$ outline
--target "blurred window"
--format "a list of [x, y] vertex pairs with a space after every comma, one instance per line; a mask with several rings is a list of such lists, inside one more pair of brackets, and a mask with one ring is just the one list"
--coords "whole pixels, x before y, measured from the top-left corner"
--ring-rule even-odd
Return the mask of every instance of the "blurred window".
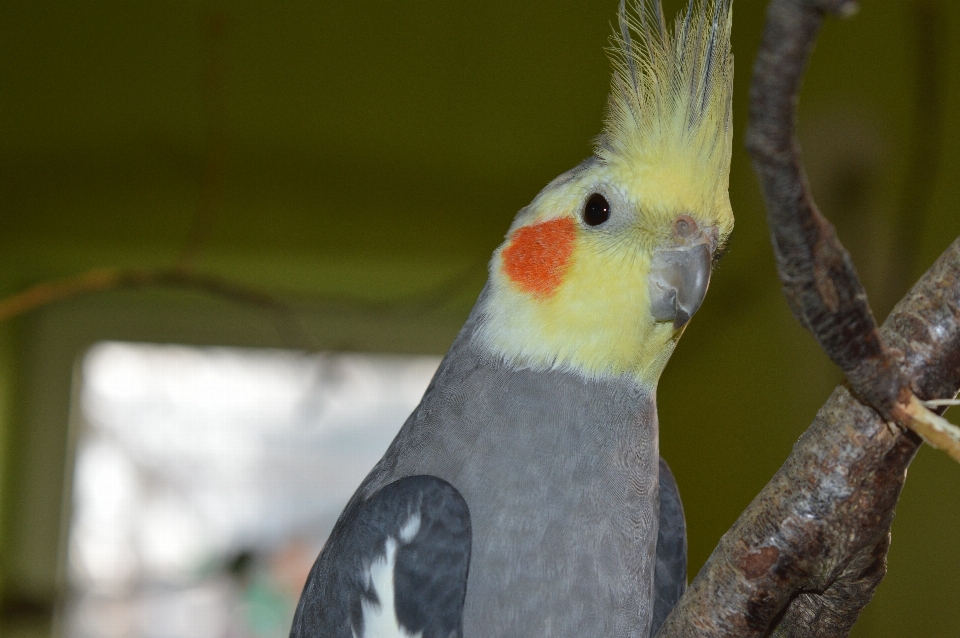
[[347, 354], [305, 354], [297, 352], [103, 342], [93, 347], [83, 359], [77, 408], [78, 424], [66, 573], [71, 592], [62, 619], [62, 634], [70, 638], [186, 638], [287, 636], [295, 605], [309, 568], [346, 501], [379, 458], [419, 400], [438, 365], [440, 358]]

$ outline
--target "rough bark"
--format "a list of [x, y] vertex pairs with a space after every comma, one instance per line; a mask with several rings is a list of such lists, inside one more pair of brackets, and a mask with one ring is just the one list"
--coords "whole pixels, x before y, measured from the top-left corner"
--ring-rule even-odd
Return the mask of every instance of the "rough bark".
[[[846, 636], [884, 574], [890, 526], [906, 470], [921, 442], [915, 435], [891, 425], [842, 386], [837, 388], [778, 472], [724, 536], [658, 635], [663, 636], [769, 636], [776, 625], [777, 636]], [[958, 238], [893, 311], [879, 333], [890, 344], [904, 375], [914, 380], [920, 398], [952, 396], [960, 389], [960, 242]]]

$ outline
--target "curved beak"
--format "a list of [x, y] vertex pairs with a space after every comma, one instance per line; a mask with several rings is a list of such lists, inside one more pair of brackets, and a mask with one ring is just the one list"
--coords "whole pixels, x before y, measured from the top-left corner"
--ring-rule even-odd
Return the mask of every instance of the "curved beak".
[[686, 324], [702, 304], [709, 284], [712, 262], [711, 250], [708, 243], [698, 243], [690, 246], [659, 250], [654, 253], [649, 276], [649, 289], [652, 315], [657, 322], [672, 321], [674, 328], [678, 329]]

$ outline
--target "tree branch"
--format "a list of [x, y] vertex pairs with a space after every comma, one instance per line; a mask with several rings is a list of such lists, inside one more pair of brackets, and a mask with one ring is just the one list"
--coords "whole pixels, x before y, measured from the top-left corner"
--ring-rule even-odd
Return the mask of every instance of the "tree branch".
[[793, 133], [797, 92], [824, 12], [849, 13], [856, 5], [846, 0], [772, 0], [751, 87], [751, 123], [746, 140], [764, 193], [779, 275], [791, 310], [845, 373], [848, 384], [837, 388], [781, 468], [728, 531], [660, 631], [659, 636], [812, 636], [823, 637], [846, 636], [885, 574], [890, 525], [907, 470], [921, 442], [915, 434], [897, 428], [891, 421], [913, 426], [921, 419], [935, 424], [917, 398], [953, 397], [960, 388], [960, 239], [955, 241], [878, 329], [853, 264], [828, 221], [819, 213], [808, 188]]
[[[914, 434], [892, 427], [843, 386], [837, 388], [785, 463], [724, 536], [659, 633], [660, 637], [736, 637], [767, 636], [777, 623], [780, 636], [845, 636], [884, 575], [889, 529], [906, 470], [921, 442]], [[891, 314], [879, 334], [892, 345], [904, 374], [913, 379], [921, 396], [953, 396], [960, 387], [960, 239], [956, 240]]]
[[767, 19], [751, 85], [750, 125], [746, 139], [766, 202], [771, 235], [779, 275], [787, 301], [796, 318], [812, 333], [823, 349], [843, 371], [854, 393], [888, 420], [912, 429], [960, 462], [960, 431], [927, 410], [917, 399], [908, 377], [902, 373], [879, 333], [866, 294], [849, 255], [838, 238], [832, 225], [818, 210], [809, 189], [793, 132], [799, 88], [824, 12], [847, 14], [857, 5], [849, 0], [773, 0], [768, 8]]
[[[21, 291], [0, 299], [0, 322], [31, 312], [50, 304], [89, 294], [121, 289], [139, 289], [155, 287], [169, 287], [193, 290], [264, 310], [271, 314], [280, 337], [287, 346], [315, 351], [318, 346], [312, 335], [305, 329], [294, 306], [286, 300], [291, 294], [279, 296], [258, 288], [213, 274], [200, 272], [181, 265], [154, 269], [109, 267], [92, 269], [79, 274], [35, 284]], [[346, 307], [353, 310], [375, 315], [390, 313], [394, 315], [417, 314], [435, 311], [472, 287], [478, 275], [485, 272], [486, 259], [471, 263], [441, 283], [404, 298], [393, 300], [370, 300], [346, 295], [301, 295], [297, 300], [339, 308]]]
[[849, 255], [837, 237], [832, 225], [821, 215], [809, 191], [794, 135], [795, 110], [799, 88], [824, 11], [847, 12], [854, 3], [844, 0], [773, 0], [769, 7], [762, 43], [756, 60], [751, 88], [750, 126], [746, 138], [764, 194], [773, 246], [783, 289], [795, 317], [814, 335], [823, 349], [842, 370], [856, 392], [890, 421], [898, 403], [906, 403], [909, 397], [900, 393], [910, 385], [895, 365], [880, 336], [863, 288]]

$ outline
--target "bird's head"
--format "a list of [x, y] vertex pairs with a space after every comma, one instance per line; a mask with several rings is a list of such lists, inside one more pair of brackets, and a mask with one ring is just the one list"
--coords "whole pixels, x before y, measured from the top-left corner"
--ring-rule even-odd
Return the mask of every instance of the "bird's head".
[[733, 68], [730, 46], [730, 0], [699, 0], [678, 18], [673, 33], [668, 32], [659, 2], [640, 1], [632, 8], [620, 3], [619, 32], [613, 38], [614, 75], [604, 129], [592, 157], [553, 181], [518, 215], [490, 263], [490, 289], [482, 307], [477, 337], [488, 351], [516, 365], [538, 369], [565, 369], [591, 378], [630, 373], [653, 387], [685, 326], [704, 300], [713, 264], [734, 228], [728, 193], [731, 132], [730, 120]]

